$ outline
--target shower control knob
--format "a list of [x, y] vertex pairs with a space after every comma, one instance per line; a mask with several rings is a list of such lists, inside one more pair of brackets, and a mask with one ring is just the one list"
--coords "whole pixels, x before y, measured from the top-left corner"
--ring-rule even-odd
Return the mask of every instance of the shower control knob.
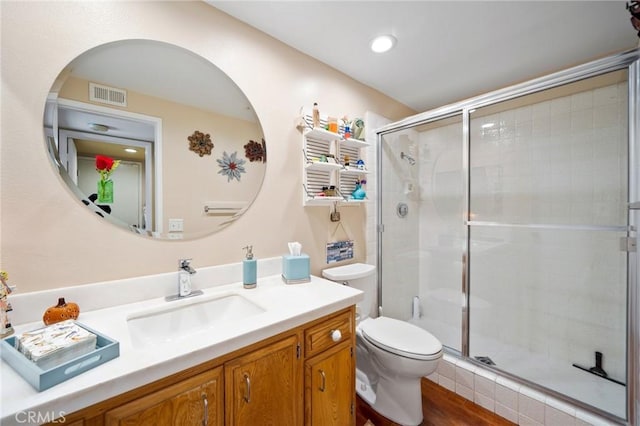
[[341, 331], [337, 329], [331, 331], [331, 337], [334, 342], [337, 342], [341, 340], [342, 336]]

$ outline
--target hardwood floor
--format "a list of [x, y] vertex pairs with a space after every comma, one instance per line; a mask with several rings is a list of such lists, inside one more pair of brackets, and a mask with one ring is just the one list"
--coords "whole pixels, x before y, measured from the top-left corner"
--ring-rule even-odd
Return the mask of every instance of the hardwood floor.
[[[509, 421], [438, 385], [427, 379], [423, 378], [421, 383], [424, 419], [421, 426], [498, 426], [515, 425]], [[399, 426], [399, 425], [379, 415], [357, 396], [356, 413], [356, 426], [364, 426], [368, 420], [375, 426]]]

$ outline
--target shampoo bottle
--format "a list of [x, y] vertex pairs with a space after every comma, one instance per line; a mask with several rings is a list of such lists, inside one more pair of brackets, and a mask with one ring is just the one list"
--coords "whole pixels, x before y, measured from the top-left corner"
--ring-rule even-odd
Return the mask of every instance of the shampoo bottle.
[[248, 289], [257, 287], [257, 262], [254, 258], [252, 251], [252, 246], [247, 246], [243, 249], [247, 250], [246, 257], [243, 261], [243, 287]]

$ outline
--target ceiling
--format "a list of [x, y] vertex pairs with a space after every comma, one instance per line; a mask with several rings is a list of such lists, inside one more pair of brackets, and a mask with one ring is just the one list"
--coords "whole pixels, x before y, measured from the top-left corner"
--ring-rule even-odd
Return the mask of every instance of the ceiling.
[[[228, 1], [206, 0], [207, 3], [412, 108], [418, 113], [537, 77], [613, 53], [638, 46], [638, 37], [630, 21], [630, 15], [622, 1], [302, 1]], [[399, 40], [392, 51], [382, 54], [372, 53], [368, 47], [372, 37], [389, 32]]]

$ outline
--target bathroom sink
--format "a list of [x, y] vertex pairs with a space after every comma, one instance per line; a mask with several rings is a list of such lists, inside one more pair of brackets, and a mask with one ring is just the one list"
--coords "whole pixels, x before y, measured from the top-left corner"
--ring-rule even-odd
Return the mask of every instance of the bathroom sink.
[[233, 321], [237, 321], [263, 313], [266, 310], [239, 294], [228, 294], [212, 296], [197, 296], [193, 298], [164, 303], [160, 306], [131, 314], [126, 319], [134, 348], [167, 343], [199, 333], [229, 327]]

